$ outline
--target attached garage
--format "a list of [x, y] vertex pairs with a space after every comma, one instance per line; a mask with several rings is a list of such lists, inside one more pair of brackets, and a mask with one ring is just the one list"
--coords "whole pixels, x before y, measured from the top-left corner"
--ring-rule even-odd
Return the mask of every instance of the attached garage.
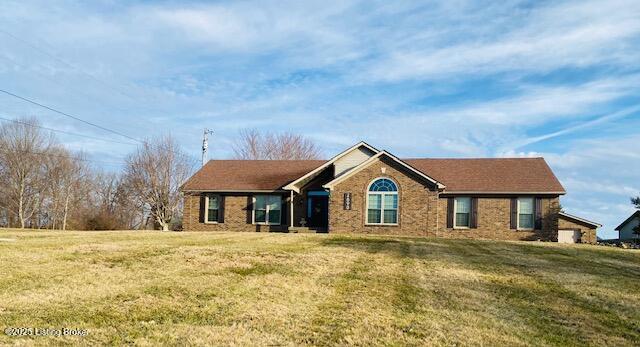
[[568, 229], [559, 229], [558, 232], [558, 237], [557, 239], [558, 243], [579, 243], [581, 240], [581, 232], [580, 230]]
[[602, 225], [576, 216], [561, 212], [558, 217], [558, 232], [557, 239], [558, 243], [591, 243], [593, 244], [597, 242], [597, 229]]

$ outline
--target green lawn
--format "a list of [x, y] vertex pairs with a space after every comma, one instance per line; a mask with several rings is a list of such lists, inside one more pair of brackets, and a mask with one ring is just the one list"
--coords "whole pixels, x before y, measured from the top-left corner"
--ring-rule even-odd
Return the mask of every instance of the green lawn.
[[80, 328], [89, 330], [87, 337], [10, 337], [0, 333], [0, 344], [54, 344], [79, 342], [84, 344], [271, 345], [590, 345], [640, 345], [640, 251], [582, 245], [562, 246], [557, 244], [309, 234], [113, 232], [40, 232], [0, 231], [0, 327]]

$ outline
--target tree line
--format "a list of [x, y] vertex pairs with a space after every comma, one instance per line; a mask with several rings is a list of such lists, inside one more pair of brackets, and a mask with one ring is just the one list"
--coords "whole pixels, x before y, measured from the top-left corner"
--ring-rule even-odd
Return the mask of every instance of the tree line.
[[[182, 202], [180, 187], [196, 169], [194, 160], [185, 153], [173, 137], [165, 135], [143, 141], [125, 158], [122, 170], [111, 172], [100, 169], [81, 152], [74, 152], [67, 148], [34, 118], [22, 118], [0, 124], [0, 227], [68, 230], [120, 230], [143, 229], [175, 230], [181, 228]], [[255, 130], [245, 130], [240, 133], [233, 146], [234, 159], [318, 159], [321, 151], [313, 142], [301, 136], [289, 133], [277, 134], [261, 133]]]

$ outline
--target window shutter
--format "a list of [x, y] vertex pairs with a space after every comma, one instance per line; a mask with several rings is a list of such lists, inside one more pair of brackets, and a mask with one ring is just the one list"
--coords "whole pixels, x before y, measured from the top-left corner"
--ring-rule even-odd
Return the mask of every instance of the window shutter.
[[542, 199], [540, 198], [535, 198], [535, 212], [534, 210], [535, 216], [535, 229], [538, 230], [542, 230]]
[[289, 225], [289, 217], [287, 198], [283, 197], [281, 199], [281, 212], [280, 225]]
[[201, 196], [200, 194], [199, 213], [199, 222], [201, 223], [205, 223], [205, 212], [206, 198], [207, 198], [206, 194], [202, 194]]
[[225, 197], [224, 195], [220, 195], [219, 197], [218, 195], [218, 223], [224, 223], [225, 202]]
[[478, 197], [471, 198], [471, 223], [470, 227], [473, 228], [477, 228], [478, 226], [478, 199]]
[[511, 198], [510, 217], [510, 228], [516, 230], [517, 228], [517, 220], [518, 216], [517, 211], [517, 198]]
[[454, 199], [455, 198], [451, 197], [447, 199], [447, 228], [453, 228], [454, 222], [453, 224], [454, 218]]
[[252, 224], [253, 222], [252, 218], [253, 208], [253, 197], [254, 196], [250, 195], [248, 197], [247, 195], [246, 214], [246, 223], [248, 224]]

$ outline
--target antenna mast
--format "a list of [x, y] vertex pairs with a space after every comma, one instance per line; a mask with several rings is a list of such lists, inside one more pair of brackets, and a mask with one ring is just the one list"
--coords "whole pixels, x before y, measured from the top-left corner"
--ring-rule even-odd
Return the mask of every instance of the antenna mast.
[[208, 135], [213, 134], [213, 131], [208, 129], [204, 129], [203, 135], [202, 154], [202, 165], [203, 167], [206, 163], [208, 159], [207, 152], [208, 154]]

